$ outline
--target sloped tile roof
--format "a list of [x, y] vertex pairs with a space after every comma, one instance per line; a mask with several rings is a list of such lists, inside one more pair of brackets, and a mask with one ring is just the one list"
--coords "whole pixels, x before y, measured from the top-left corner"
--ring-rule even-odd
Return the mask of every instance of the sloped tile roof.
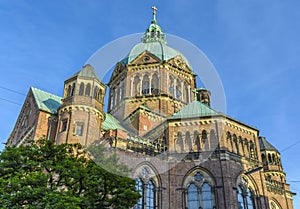
[[181, 110], [175, 113], [171, 116], [170, 115], [169, 119], [182, 119], [200, 117], [209, 116], [213, 116], [220, 115], [220, 113], [214, 110], [208, 106], [196, 100], [190, 103]]
[[126, 131], [126, 130], [115, 117], [108, 113], [106, 114], [106, 118], [102, 125], [102, 129], [107, 130], [114, 130], [118, 129], [121, 130]]
[[268, 150], [269, 151], [274, 151], [278, 152], [278, 150], [269, 142], [264, 138], [266, 137], [259, 137], [259, 143], [261, 152], [262, 151]]
[[61, 105], [62, 104], [61, 97], [55, 95], [41, 90], [33, 87], [30, 88], [33, 94], [35, 100], [37, 104], [39, 109], [49, 113], [56, 113], [58, 109]]
[[74, 74], [74, 75], [69, 78], [70, 79], [76, 77], [83, 77], [92, 78], [100, 80], [100, 79], [96, 73], [94, 69], [91, 65], [87, 64], [88, 65], [83, 66], [83, 68], [79, 71]]

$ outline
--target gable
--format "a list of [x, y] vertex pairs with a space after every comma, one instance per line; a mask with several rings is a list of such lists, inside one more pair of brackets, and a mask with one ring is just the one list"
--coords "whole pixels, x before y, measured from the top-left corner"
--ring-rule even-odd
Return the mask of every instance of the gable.
[[35, 101], [37, 105], [38, 109], [52, 114], [57, 112], [58, 108], [62, 105], [61, 97], [55, 95], [41, 90], [33, 87], [31, 87], [30, 90], [32, 93]]
[[146, 50], [143, 52], [134, 59], [130, 64], [140, 65], [142, 64], [157, 63], [161, 62], [161, 58], [160, 60], [158, 57]]
[[168, 63], [172, 66], [188, 72], [191, 72], [191, 70], [187, 64], [184, 60], [180, 55], [178, 55], [174, 57], [168, 60], [167, 59], [167, 63]]

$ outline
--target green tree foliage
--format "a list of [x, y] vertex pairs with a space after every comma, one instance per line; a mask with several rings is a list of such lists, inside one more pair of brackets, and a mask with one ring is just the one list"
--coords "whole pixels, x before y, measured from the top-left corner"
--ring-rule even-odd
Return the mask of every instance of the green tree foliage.
[[[21, 208], [48, 209], [46, 208], [66, 209], [70, 208], [74, 209], [87, 208], [100, 209], [110, 208], [123, 209], [133, 207], [139, 198], [139, 194], [135, 189], [135, 181], [129, 178], [111, 173], [89, 158], [83, 148], [80, 144], [65, 144], [55, 145], [52, 141], [41, 140], [29, 146], [7, 147], [0, 155], [0, 208], [5, 208], [14, 209]], [[100, 147], [94, 146], [91, 149], [101, 163], [113, 168], [124, 174], [127, 170], [127, 168], [119, 164], [115, 156], [105, 158]], [[113, 166], [108, 164], [114, 163]]]

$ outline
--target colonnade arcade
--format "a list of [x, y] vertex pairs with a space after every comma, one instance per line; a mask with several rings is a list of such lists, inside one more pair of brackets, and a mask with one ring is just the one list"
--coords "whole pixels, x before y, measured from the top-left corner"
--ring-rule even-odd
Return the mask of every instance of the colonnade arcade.
[[122, 100], [126, 97], [133, 97], [146, 95], [150, 95], [157, 96], [163, 94], [167, 94], [177, 100], [179, 100], [187, 104], [191, 101], [191, 87], [186, 81], [179, 78], [174, 75], [167, 73], [169, 74], [166, 80], [167, 85], [167, 89], [164, 88], [165, 84], [161, 84], [161, 76], [158, 71], [151, 71], [153, 72], [135, 73], [129, 77], [129, 88], [125, 86], [126, 79], [120, 80], [116, 85], [112, 86], [110, 93], [111, 103], [110, 107], [111, 109], [115, 106]]

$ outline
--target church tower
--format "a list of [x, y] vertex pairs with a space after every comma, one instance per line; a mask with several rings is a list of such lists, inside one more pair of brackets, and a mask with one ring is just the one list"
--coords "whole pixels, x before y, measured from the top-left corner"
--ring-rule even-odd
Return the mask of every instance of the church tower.
[[80, 143], [85, 146], [90, 144], [101, 137], [101, 132], [100, 132], [102, 123], [105, 119], [105, 115], [103, 111], [104, 105], [104, 98], [106, 87], [100, 80], [96, 74], [92, 66], [88, 64], [84, 66], [81, 70], [65, 81], [64, 88], [64, 96], [62, 100], [62, 106], [58, 110], [58, 122], [57, 135], [56, 139], [57, 143]]
[[[117, 118], [130, 130], [139, 135], [144, 133], [163, 121], [168, 117], [181, 109], [193, 100], [192, 91], [196, 86], [195, 74], [185, 56], [177, 50], [167, 45], [166, 37], [161, 28], [157, 23], [156, 16], [156, 7], [152, 7], [153, 11], [153, 18], [142, 39], [142, 42], [135, 45], [124, 59], [117, 63], [108, 85], [110, 87], [108, 112]], [[141, 126], [137, 121], [143, 121], [144, 125]]]
[[[269, 202], [270, 204], [270, 209], [275, 209], [280, 208], [278, 205], [288, 208], [292, 208], [292, 196], [294, 195], [290, 190], [290, 186], [286, 182], [286, 175], [283, 169], [281, 161], [281, 157], [279, 151], [264, 137], [259, 137], [261, 156], [263, 167], [267, 191], [271, 197]], [[280, 203], [279, 205], [278, 200]]]

